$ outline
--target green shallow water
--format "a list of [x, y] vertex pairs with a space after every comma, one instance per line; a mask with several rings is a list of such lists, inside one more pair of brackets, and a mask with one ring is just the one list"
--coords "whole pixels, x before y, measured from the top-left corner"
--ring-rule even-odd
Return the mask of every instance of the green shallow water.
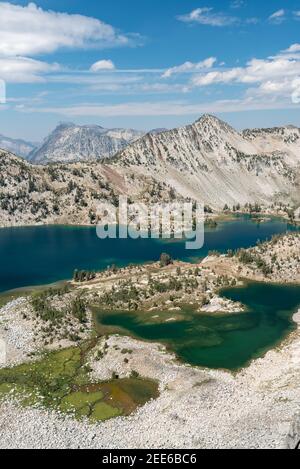
[[[210, 250], [225, 252], [229, 249], [253, 246], [260, 240], [270, 239], [272, 235], [297, 230], [294, 226], [288, 225], [285, 221], [274, 218], [259, 224], [247, 216], [241, 216], [229, 221], [219, 223], [217, 229], [205, 228], [205, 246], [197, 251], [186, 251], [184, 241], [136, 240], [109, 239], [104, 241], [97, 238], [95, 227], [80, 227], [50, 226], [0, 229], [0, 307], [12, 294], [3, 292], [21, 287], [47, 284], [72, 277], [74, 269], [104, 269], [113, 263], [122, 266], [131, 263], [141, 263], [158, 259], [162, 251], [167, 252], [174, 258], [192, 262], [207, 255]], [[294, 326], [290, 319], [300, 303], [300, 287], [250, 284], [242, 288], [222, 292], [226, 296], [248, 305], [249, 312], [230, 316], [197, 315], [189, 311], [185, 312], [184, 320], [173, 322], [151, 323], [151, 318], [132, 314], [110, 314], [100, 319], [105, 323], [144, 339], [162, 342], [175, 351], [180, 358], [188, 363], [216, 368], [238, 369], [253, 358], [261, 355], [288, 334]], [[14, 295], [20, 295], [19, 289]]]
[[[260, 357], [269, 349], [280, 343], [295, 327], [292, 317], [300, 305], [300, 286], [279, 285], [256, 283], [251, 282], [242, 287], [222, 291], [222, 295], [229, 299], [240, 302], [247, 306], [247, 312], [230, 315], [207, 315], [186, 311], [184, 319], [176, 322], [169, 322], [155, 323], [151, 318], [152, 314], [124, 313], [98, 313], [98, 323], [107, 326], [113, 326], [119, 332], [128, 333], [140, 339], [160, 342], [166, 345], [182, 360], [192, 365], [236, 370], [246, 365], [254, 358]], [[172, 311], [167, 316], [172, 318]]]
[[91, 382], [91, 378], [86, 368], [86, 360], [89, 352], [97, 344], [94, 340], [82, 346], [46, 353], [37, 361], [26, 363], [9, 368], [0, 368], [0, 402], [11, 392], [23, 406], [41, 406], [72, 415], [79, 419], [88, 418], [92, 422], [104, 420], [121, 415], [128, 415], [144, 404], [149, 400], [158, 396], [158, 383], [152, 380], [133, 377], [122, 379], [114, 379], [104, 382]]

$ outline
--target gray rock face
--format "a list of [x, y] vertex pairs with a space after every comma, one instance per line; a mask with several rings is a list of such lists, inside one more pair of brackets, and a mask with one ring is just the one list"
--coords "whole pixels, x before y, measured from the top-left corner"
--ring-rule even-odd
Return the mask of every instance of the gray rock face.
[[25, 140], [18, 139], [14, 139], [6, 137], [2, 135], [0, 135], [0, 149], [2, 149], [10, 152], [22, 157], [27, 157], [36, 147], [37, 146], [33, 143], [24, 141]]
[[[70, 163], [75, 160], [73, 165], [58, 164], [54, 171], [52, 166], [31, 165], [8, 154], [0, 154], [0, 183], [2, 224], [20, 223], [24, 216], [24, 211], [29, 210], [32, 216], [26, 218], [26, 223], [33, 219], [48, 222], [55, 216], [56, 198], [60, 197], [60, 213], [65, 216], [74, 205], [72, 221], [86, 223], [87, 214], [95, 203], [95, 193], [99, 192], [99, 178], [101, 182], [100, 193], [107, 198], [106, 187], [110, 183], [110, 195], [122, 193], [141, 201], [170, 200], [163, 197], [160, 188], [168, 189], [179, 198], [196, 200], [216, 210], [222, 210], [226, 203], [230, 207], [237, 204], [258, 203], [266, 206], [291, 203], [292, 207], [300, 207], [300, 128], [287, 127], [239, 132], [213, 116], [206, 115], [191, 125], [155, 134], [149, 133], [138, 139], [139, 132], [121, 129], [107, 130], [97, 126], [76, 126], [72, 124], [61, 124], [44, 143], [42, 147], [30, 156], [32, 162], [42, 163], [53, 162]], [[85, 205], [79, 205], [83, 216], [78, 218], [78, 191], [86, 193]], [[50, 192], [54, 202], [49, 206]], [[43, 200], [47, 206], [43, 210], [41, 204]], [[36, 215], [42, 210], [42, 218]], [[125, 149], [117, 150], [124, 145]]]
[[116, 164], [122, 164], [126, 167], [141, 167], [150, 174], [173, 186], [178, 192], [185, 196], [202, 200], [216, 208], [224, 207], [225, 202], [231, 206], [237, 203], [243, 204], [255, 201], [268, 204], [277, 197], [291, 198], [295, 204], [300, 197], [299, 191], [300, 171], [300, 129], [290, 126], [279, 128], [238, 132], [227, 124], [213, 116], [206, 115], [191, 125], [155, 134], [149, 133], [119, 153]]
[[67, 163], [71, 162], [93, 160], [99, 160], [112, 157], [116, 153], [143, 135], [145, 133], [129, 129], [105, 129], [97, 125], [85, 126], [79, 126], [72, 124], [65, 123], [59, 125], [45, 140], [42, 146], [32, 151], [28, 158], [29, 161], [36, 164], [43, 164], [57, 162]]
[[300, 413], [296, 415], [294, 420], [291, 426], [291, 429], [287, 438], [287, 449], [295, 450], [296, 449], [300, 449]]

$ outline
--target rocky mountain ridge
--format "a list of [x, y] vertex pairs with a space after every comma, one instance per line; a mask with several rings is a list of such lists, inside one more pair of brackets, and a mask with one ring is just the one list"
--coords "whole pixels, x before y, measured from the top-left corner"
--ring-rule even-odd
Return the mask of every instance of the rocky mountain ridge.
[[137, 173], [141, 170], [154, 177], [171, 185], [184, 196], [202, 200], [215, 207], [223, 207], [225, 203], [229, 204], [253, 202], [270, 203], [270, 201], [286, 198], [297, 199], [299, 195], [300, 159], [300, 128], [288, 127], [239, 132], [235, 131], [231, 126], [213, 116], [206, 115], [191, 125], [153, 135], [149, 133], [119, 153], [113, 160], [115, 165], [134, 168]]
[[2, 226], [26, 224], [51, 223], [87, 224], [96, 222], [95, 214], [99, 201], [107, 200], [117, 204], [118, 194], [126, 194], [131, 201], [142, 201], [146, 203], [173, 201], [177, 199], [199, 201], [217, 211], [222, 210], [225, 205], [229, 206], [256, 203], [268, 206], [281, 203], [300, 207], [300, 130], [295, 127], [255, 130], [249, 130], [239, 133], [227, 124], [212, 116], [205, 115], [193, 124], [173, 130], [147, 134], [125, 148], [109, 160], [81, 162], [67, 164], [33, 165], [7, 152], [0, 152], [0, 214]]
[[145, 203], [171, 200], [175, 197], [180, 199], [180, 194], [175, 194], [173, 188], [164, 183], [158, 182], [149, 176], [136, 175], [122, 168], [116, 169], [108, 165], [95, 162], [81, 163], [41, 165], [34, 165], [10, 153], [0, 150], [0, 226], [9, 226], [47, 224], [78, 224], [86, 225], [95, 223], [98, 205], [102, 202], [110, 202], [117, 206], [119, 194], [127, 194], [130, 202], [137, 200]]

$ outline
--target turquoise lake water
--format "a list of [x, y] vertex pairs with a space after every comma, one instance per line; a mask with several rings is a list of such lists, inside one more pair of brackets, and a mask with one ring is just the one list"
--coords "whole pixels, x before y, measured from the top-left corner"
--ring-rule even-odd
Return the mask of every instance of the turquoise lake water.
[[95, 227], [83, 227], [49, 226], [0, 229], [0, 292], [20, 287], [46, 284], [72, 277], [74, 269], [103, 269], [112, 264], [120, 266], [157, 260], [163, 251], [167, 252], [174, 258], [188, 261], [207, 255], [208, 251], [213, 250], [224, 252], [229, 249], [253, 246], [259, 239], [263, 241], [270, 238], [274, 234], [282, 233], [289, 229], [295, 229], [285, 222], [277, 219], [258, 224], [247, 217], [242, 217], [234, 220], [220, 223], [217, 229], [206, 229], [204, 247], [198, 251], [186, 251], [184, 241], [139, 240], [97, 239]]
[[251, 359], [259, 357], [279, 342], [296, 327], [291, 318], [300, 306], [300, 287], [288, 285], [284, 286], [251, 282], [242, 287], [231, 288], [222, 292], [223, 297], [240, 302], [247, 306], [247, 312], [230, 315], [220, 315], [216, 314], [204, 315], [189, 311], [185, 312], [184, 319], [176, 322], [151, 322], [151, 314], [125, 313], [98, 313], [98, 320], [99, 324], [121, 328], [118, 332], [128, 333], [138, 338], [162, 343], [175, 352], [178, 357], [187, 363], [198, 366], [236, 370], [246, 365]]
[[[204, 247], [198, 251], [186, 251], [184, 241], [138, 240], [101, 240], [97, 238], [95, 227], [85, 227], [50, 226], [0, 229], [0, 292], [27, 286], [41, 285], [71, 278], [74, 269], [82, 269], [99, 270], [113, 264], [120, 266], [157, 260], [162, 252], [168, 252], [173, 258], [188, 261], [194, 261], [207, 255], [210, 250], [225, 252], [229, 249], [254, 246], [258, 240], [264, 241], [273, 235], [297, 229], [281, 220], [273, 219], [259, 224], [247, 217], [238, 217], [233, 220], [220, 223], [216, 229], [206, 229]], [[210, 315], [201, 315], [187, 311], [183, 321], [152, 324], [141, 315], [127, 314], [109, 314], [100, 317], [104, 324], [117, 327], [126, 332], [143, 339], [159, 341], [166, 344], [183, 360], [191, 364], [218, 368], [237, 369], [275, 345], [295, 327], [291, 320], [293, 314], [300, 304], [300, 288], [296, 286], [280, 286], [250, 283], [244, 287], [226, 290], [223, 295], [231, 299], [242, 302], [248, 307], [248, 312], [230, 316]]]

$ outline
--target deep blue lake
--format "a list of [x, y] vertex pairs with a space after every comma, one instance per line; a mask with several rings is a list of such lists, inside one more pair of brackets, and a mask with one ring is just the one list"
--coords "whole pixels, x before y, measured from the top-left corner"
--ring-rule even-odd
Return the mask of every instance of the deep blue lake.
[[[136, 263], [158, 260], [162, 252], [167, 252], [174, 258], [186, 261], [194, 261], [207, 255], [209, 251], [216, 250], [223, 253], [230, 249], [253, 246], [260, 240], [270, 239], [273, 235], [296, 229], [282, 220], [274, 219], [259, 223], [248, 217], [238, 217], [230, 221], [220, 222], [216, 229], [206, 228], [204, 248], [197, 251], [185, 250], [185, 240], [122, 240], [114, 239], [100, 240], [97, 236], [95, 227], [50, 226], [0, 229], [0, 292], [27, 286], [42, 285], [71, 278], [75, 269], [101, 270], [112, 264], [120, 266]], [[115, 327], [119, 330], [142, 339], [160, 341], [175, 351], [178, 357], [189, 364], [218, 368], [236, 369], [245, 365], [252, 359], [262, 355], [267, 350], [280, 342], [296, 326], [290, 320], [300, 304], [300, 286], [247, 283], [243, 288], [233, 288], [223, 291], [223, 295], [235, 301], [240, 301], [247, 306], [249, 312], [233, 315], [218, 316], [193, 314], [187, 311], [184, 320], [174, 323], [152, 324], [140, 314], [122, 313], [99, 314], [99, 323]]]
[[98, 270], [103, 269], [112, 264], [120, 266], [157, 260], [162, 252], [167, 252], [174, 258], [186, 261], [192, 261], [197, 258], [206, 256], [211, 249], [225, 252], [229, 249], [254, 246], [258, 240], [270, 239], [272, 235], [295, 229], [284, 221], [275, 219], [261, 223], [256, 223], [248, 217], [240, 217], [231, 221], [221, 222], [216, 229], [206, 229], [204, 247], [197, 251], [189, 251], [185, 249], [185, 241], [169, 240], [165, 241], [148, 239], [128, 240], [113, 239], [101, 240], [97, 237], [95, 227], [44, 226], [38, 227], [5, 228], [0, 230], [0, 292], [25, 286], [31, 286], [51, 283], [57, 281], [71, 278], [73, 273], [74, 269], [83, 269]]

